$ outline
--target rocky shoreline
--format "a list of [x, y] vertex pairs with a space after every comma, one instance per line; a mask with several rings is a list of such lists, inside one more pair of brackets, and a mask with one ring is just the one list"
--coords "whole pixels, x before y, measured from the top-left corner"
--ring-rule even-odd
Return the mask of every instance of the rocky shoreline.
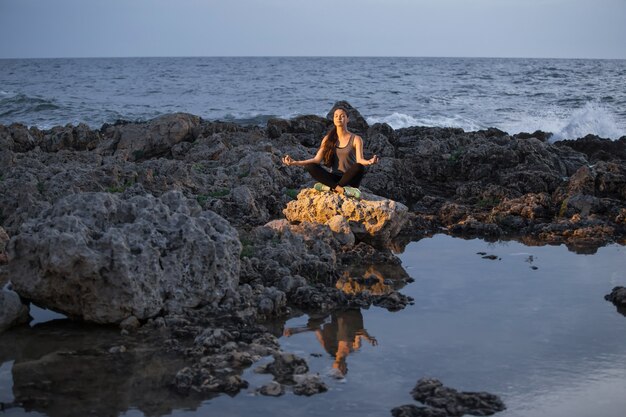
[[[45, 131], [16, 124], [0, 127], [0, 284], [11, 281], [13, 288], [3, 290], [2, 297], [49, 308], [80, 321], [116, 325], [127, 343], [98, 345], [98, 355], [130, 356], [134, 340], [157, 337], [158, 355], [174, 355], [181, 363], [161, 375], [161, 384], [177, 395], [203, 398], [220, 393], [234, 394], [248, 385], [241, 377], [242, 370], [268, 355], [274, 355], [275, 383], [258, 391], [273, 396], [288, 389], [308, 395], [324, 391], [323, 380], [284, 364], [298, 361], [280, 350], [276, 336], [264, 324], [267, 320], [284, 319], [295, 314], [377, 306], [398, 311], [413, 301], [398, 290], [411, 280], [395, 255], [409, 242], [437, 233], [492, 239], [516, 238], [527, 244], [565, 244], [575, 252], [592, 253], [603, 244], [626, 243], [626, 137], [613, 141], [590, 136], [550, 144], [544, 132], [513, 135], [494, 129], [469, 133], [458, 129], [416, 127], [394, 130], [386, 124], [368, 125], [360, 113], [344, 102], [350, 110], [350, 129], [364, 136], [365, 154], [378, 154], [382, 162], [369, 168], [363, 183], [364, 199], [360, 202], [307, 189], [312, 183], [302, 169], [281, 165], [280, 158], [287, 153], [298, 159], [311, 156], [331, 123], [329, 119], [313, 116], [270, 120], [265, 128], [206, 121], [189, 114], [170, 114], [145, 122], [118, 122], [95, 131], [84, 125], [57, 127]], [[6, 310], [3, 305], [1, 329], [24, 322], [24, 311], [19, 302]], [[5, 346], [3, 360], [15, 360], [16, 350]], [[64, 358], [52, 357], [50, 370], [60, 367]], [[37, 398], [33, 391], [20, 400], [24, 403]]]

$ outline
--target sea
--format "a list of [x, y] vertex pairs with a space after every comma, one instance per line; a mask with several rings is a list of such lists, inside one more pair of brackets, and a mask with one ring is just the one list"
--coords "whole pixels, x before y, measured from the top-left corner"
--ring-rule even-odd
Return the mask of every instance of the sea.
[[289, 118], [307, 114], [325, 116], [336, 101], [347, 100], [371, 123], [384, 122], [396, 129], [411, 126], [455, 127], [470, 131], [494, 127], [512, 134], [540, 130], [553, 133], [552, 140], [573, 139], [590, 134], [613, 139], [626, 135], [626, 60], [493, 58], [353, 57], [173, 57], [162, 58], [4, 59], [0, 60], [0, 124], [21, 123], [42, 128], [60, 125], [84, 123], [95, 129], [118, 120], [139, 121], [174, 112], [188, 112], [206, 119], [264, 126], [273, 117]]

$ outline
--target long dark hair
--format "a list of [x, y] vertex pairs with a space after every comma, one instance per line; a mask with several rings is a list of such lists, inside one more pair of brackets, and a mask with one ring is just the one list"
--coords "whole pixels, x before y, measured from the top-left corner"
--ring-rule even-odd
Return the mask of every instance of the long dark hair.
[[335, 148], [338, 142], [338, 138], [337, 129], [335, 125], [328, 131], [327, 138], [322, 147], [322, 156], [324, 165], [331, 167], [332, 165], [335, 154]]

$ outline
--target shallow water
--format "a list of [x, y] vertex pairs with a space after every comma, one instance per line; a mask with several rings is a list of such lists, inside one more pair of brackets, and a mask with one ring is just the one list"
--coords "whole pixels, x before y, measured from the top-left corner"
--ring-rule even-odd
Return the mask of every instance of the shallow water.
[[[515, 242], [489, 243], [479, 239], [467, 240], [438, 235], [408, 245], [401, 257], [406, 271], [416, 280], [400, 291], [415, 298], [415, 304], [395, 314], [379, 308], [335, 314], [324, 318], [297, 317], [285, 323], [295, 334], [280, 339], [283, 349], [306, 357], [313, 372], [319, 372], [330, 388], [329, 392], [311, 397], [299, 397], [289, 393], [276, 399], [253, 395], [254, 389], [271, 380], [271, 376], [254, 374], [253, 367], [242, 374], [251, 387], [234, 398], [225, 395], [203, 402], [187, 401], [155, 391], [158, 371], [144, 377], [154, 384], [141, 383], [145, 369], [154, 369], [155, 364], [169, 364], [164, 358], [135, 358], [140, 361], [122, 372], [137, 372], [134, 384], [120, 383], [112, 372], [96, 365], [93, 372], [103, 372], [120, 393], [116, 396], [107, 395], [108, 385], [86, 379], [83, 384], [95, 384], [83, 400], [89, 404], [116, 400], [119, 404], [110, 406], [110, 414], [129, 416], [154, 415], [192, 416], [199, 415], [241, 416], [273, 416], [279, 414], [301, 416], [385, 416], [393, 407], [414, 402], [409, 393], [419, 378], [433, 377], [458, 390], [490, 392], [501, 396], [508, 409], [496, 415], [504, 417], [563, 416], [584, 416], [623, 417], [626, 399], [626, 318], [602, 297], [616, 285], [626, 285], [626, 247], [615, 245], [600, 248], [594, 255], [579, 255], [562, 246], [528, 246]], [[378, 341], [373, 345], [363, 338], [360, 348], [353, 347], [344, 362], [348, 367], [344, 379], [334, 379], [331, 374], [338, 342], [365, 333]], [[11, 385], [16, 375], [15, 364], [21, 360], [4, 354], [0, 371], [0, 402], [20, 401]], [[2, 412], [0, 416], [41, 415], [16, 407]], [[63, 399], [56, 396], [56, 412], [47, 415], [63, 415]], [[327, 350], [321, 345], [314, 331], [303, 331], [306, 327], [319, 329]], [[125, 396], [123, 403], [118, 398], [126, 390], [139, 391]], [[478, 252], [497, 256], [496, 260], [484, 259]], [[10, 332], [0, 337], [0, 348], [4, 343]], [[16, 373], [25, 387], [24, 374]], [[144, 398], [149, 392], [152, 398], [147, 403]], [[74, 407], [76, 403], [70, 401], [66, 407]]]

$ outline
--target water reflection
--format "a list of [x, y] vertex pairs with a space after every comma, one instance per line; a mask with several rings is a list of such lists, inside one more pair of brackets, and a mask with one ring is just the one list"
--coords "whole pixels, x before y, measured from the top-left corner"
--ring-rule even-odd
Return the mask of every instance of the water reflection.
[[337, 281], [335, 285], [337, 289], [339, 289], [348, 294], [356, 295], [366, 291], [373, 295], [384, 295], [401, 288], [408, 282], [413, 281], [401, 265], [379, 264], [380, 265], [355, 266], [348, 270], [343, 272], [342, 276]]
[[347, 359], [350, 353], [360, 349], [363, 339], [375, 347], [378, 343], [376, 338], [368, 333], [364, 326], [362, 313], [360, 309], [350, 309], [352, 310], [338, 311], [334, 312], [326, 316], [318, 317], [310, 317], [305, 326], [297, 327], [285, 328], [284, 335], [288, 337], [296, 334], [310, 331], [315, 333], [317, 340], [326, 351], [334, 358], [333, 367], [337, 372], [339, 377], [345, 376], [348, 372]]
[[[379, 343], [376, 338], [368, 333], [364, 326], [362, 313], [360, 309], [351, 309], [347, 310], [339, 310], [323, 316], [311, 316], [305, 326], [286, 327], [282, 334], [287, 337], [304, 332], [314, 332], [319, 343], [334, 359], [333, 366], [337, 377], [343, 377], [348, 373], [347, 358], [351, 353], [360, 349], [364, 340], [374, 346]], [[402, 287], [413, 280], [400, 264], [373, 264], [364, 266], [356, 265], [343, 272], [335, 284], [336, 288], [347, 294], [356, 295], [366, 292], [375, 296], [388, 294]]]
[[184, 366], [181, 360], [167, 354], [162, 350], [163, 341], [145, 340], [132, 336], [121, 336], [118, 328], [94, 327], [65, 320], [55, 320], [34, 326], [16, 328], [0, 335], [0, 365], [13, 363], [10, 372], [12, 379], [12, 394], [9, 390], [11, 386], [11, 379], [2, 381], [2, 396], [4, 409], [21, 408], [28, 412], [36, 411], [51, 416], [119, 415], [130, 409], [139, 409], [147, 416], [162, 416], [180, 408], [195, 409], [202, 403], [198, 400], [179, 396], [170, 389], [172, 375]]

